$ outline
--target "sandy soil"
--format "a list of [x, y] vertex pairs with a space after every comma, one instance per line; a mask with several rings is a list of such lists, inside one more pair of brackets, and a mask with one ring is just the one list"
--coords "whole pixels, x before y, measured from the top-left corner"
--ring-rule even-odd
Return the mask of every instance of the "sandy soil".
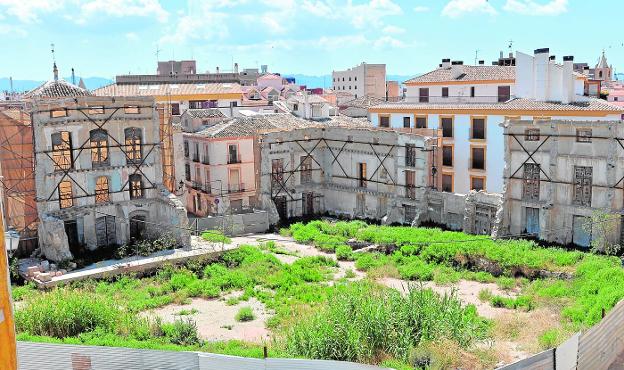
[[[242, 340], [248, 342], [261, 343], [269, 338], [270, 333], [266, 326], [266, 321], [272, 314], [265, 309], [263, 304], [254, 298], [231, 306], [227, 305], [224, 299], [207, 300], [195, 297], [189, 305], [169, 305], [143, 314], [147, 316], [159, 316], [166, 322], [172, 322], [180, 318], [191, 318], [197, 323], [198, 331], [202, 339], [212, 341]], [[251, 307], [256, 317], [252, 322], [236, 322], [235, 317], [240, 308], [246, 306]], [[182, 310], [190, 311], [194, 309], [198, 312], [193, 314], [181, 316], [178, 314]]]

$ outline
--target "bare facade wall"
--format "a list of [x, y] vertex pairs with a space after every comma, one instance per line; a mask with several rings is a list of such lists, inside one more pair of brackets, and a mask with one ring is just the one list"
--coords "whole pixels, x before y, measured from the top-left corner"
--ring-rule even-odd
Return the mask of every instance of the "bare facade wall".
[[[505, 206], [504, 217], [509, 227], [503, 233], [526, 236], [532, 235], [546, 241], [564, 244], [574, 243], [580, 246], [589, 246], [592, 239], [601, 233], [612, 243], [619, 243], [623, 230], [619, 217], [623, 204], [624, 168], [621, 164], [624, 159], [624, 130], [620, 121], [568, 121], [558, 120], [539, 122], [514, 120], [503, 123], [505, 138]], [[592, 223], [592, 216], [603, 214], [610, 219], [608, 230], [601, 224]]]
[[39, 229], [39, 245], [46, 258], [54, 260], [70, 259], [74, 254], [87, 252], [100, 247], [129, 243], [133, 241], [169, 234], [184, 246], [189, 244], [188, 222], [183, 204], [163, 186], [163, 179], [160, 131], [161, 127], [153, 98], [85, 97], [74, 99], [35, 101], [32, 117], [34, 134], [37, 139], [35, 147], [35, 174], [38, 212], [42, 223]]

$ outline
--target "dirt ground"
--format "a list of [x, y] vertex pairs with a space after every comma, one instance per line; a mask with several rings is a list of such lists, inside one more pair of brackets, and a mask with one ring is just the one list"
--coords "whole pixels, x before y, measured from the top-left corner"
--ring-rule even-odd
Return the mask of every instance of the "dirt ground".
[[[181, 318], [190, 318], [196, 322], [199, 334], [202, 339], [209, 341], [216, 341], [239, 340], [255, 343], [262, 343], [269, 340], [270, 331], [266, 327], [266, 321], [272, 314], [265, 309], [263, 304], [254, 298], [231, 306], [226, 304], [226, 299], [234, 295], [229, 295], [222, 299], [209, 300], [195, 297], [189, 305], [170, 305], [144, 313], [144, 315], [153, 317], [158, 316], [166, 322], [171, 322]], [[256, 317], [254, 320], [246, 322], [237, 322], [235, 317], [240, 308], [246, 306], [251, 307]], [[198, 312], [188, 315], [178, 315], [183, 310], [190, 311], [195, 310]]]

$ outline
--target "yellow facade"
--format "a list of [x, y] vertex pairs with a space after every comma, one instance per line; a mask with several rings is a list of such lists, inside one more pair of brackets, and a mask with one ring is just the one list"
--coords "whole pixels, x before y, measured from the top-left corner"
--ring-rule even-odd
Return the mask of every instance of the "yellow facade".
[[[13, 370], [17, 370], [16, 342], [11, 300], [10, 289], [9, 273], [7, 257], [5, 245], [3, 223], [0, 222], [0, 244], [1, 248], [0, 255], [0, 369]], [[0, 221], [2, 217], [0, 214]]]

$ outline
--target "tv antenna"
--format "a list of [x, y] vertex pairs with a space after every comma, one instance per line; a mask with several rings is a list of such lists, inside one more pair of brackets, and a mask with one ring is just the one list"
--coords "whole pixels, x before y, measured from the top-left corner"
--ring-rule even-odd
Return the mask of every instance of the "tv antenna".
[[155, 54], [157, 59], [157, 63], [159, 61], [159, 57], [160, 51], [162, 51], [158, 46], [157, 44], [156, 49], [156, 50]]
[[510, 52], [511, 51], [512, 51], [513, 44], [513, 40], [509, 40], [508, 48]]

